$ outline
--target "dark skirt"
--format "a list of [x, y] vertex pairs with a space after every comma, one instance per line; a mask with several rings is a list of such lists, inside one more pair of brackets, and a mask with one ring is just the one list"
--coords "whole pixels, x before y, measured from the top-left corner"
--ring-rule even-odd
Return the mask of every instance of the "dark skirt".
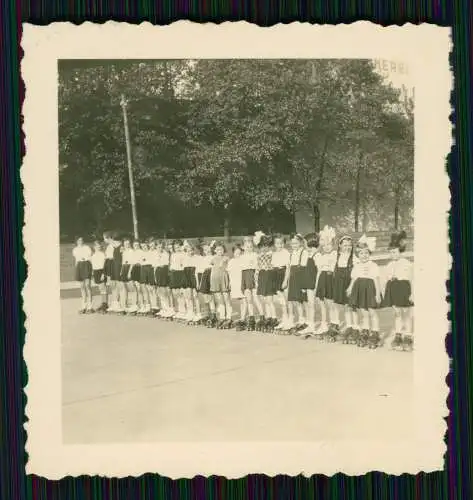
[[288, 290], [288, 301], [293, 302], [307, 302], [307, 294], [305, 290], [306, 283], [305, 272], [305, 267], [294, 265], [290, 267], [289, 275]]
[[343, 268], [336, 268], [333, 278], [333, 299], [335, 303], [340, 305], [344, 305], [348, 304], [349, 300], [346, 292], [350, 284], [351, 280], [351, 269], [347, 267]]
[[307, 264], [305, 272], [306, 283], [305, 288], [307, 290], [314, 290], [316, 282], [317, 274], [318, 271], [313, 259], [314, 258], [309, 258], [307, 262]]
[[322, 271], [319, 275], [316, 292], [316, 297], [321, 300], [328, 299], [333, 299], [333, 278], [334, 276], [332, 272], [326, 271]]
[[115, 258], [112, 262], [111, 271], [111, 277], [110, 275], [111, 280], [115, 281], [119, 281], [121, 276], [121, 270], [122, 266], [121, 259], [117, 259], [116, 261]]
[[253, 269], [246, 269], [242, 271], [242, 290], [243, 294], [246, 290], [252, 290], [256, 288], [255, 277], [255, 270]]
[[286, 272], [286, 268], [282, 268], [278, 268], [272, 270], [273, 274], [274, 286], [275, 293], [276, 293], [283, 290], [282, 287], [284, 280]]
[[405, 308], [413, 306], [413, 304], [410, 300], [411, 292], [411, 285], [410, 281], [406, 280], [400, 280], [394, 279], [387, 282], [386, 287], [385, 294], [383, 300], [383, 307], [396, 307]]
[[374, 280], [370, 278], [357, 278], [354, 283], [353, 286], [349, 301], [350, 306], [357, 309], [375, 309], [379, 307], [376, 301], [376, 289]]
[[139, 264], [134, 264], [131, 271], [131, 281], [138, 282], [140, 281], [141, 271], [141, 265]]
[[154, 270], [151, 264], [145, 264], [141, 266], [140, 278], [139, 280], [140, 284], [149, 285], [154, 285]]
[[168, 287], [169, 285], [169, 266], [158, 266], [155, 270], [155, 278], [156, 286], [159, 287]]
[[184, 271], [182, 270], [170, 270], [169, 275], [169, 285], [171, 289], [180, 289], [184, 288], [185, 280]]
[[84, 281], [92, 278], [92, 265], [90, 261], [81, 261], [76, 264], [75, 273], [75, 280], [78, 281]]
[[261, 270], [258, 272], [257, 295], [262, 296], [272, 296], [276, 293], [275, 282], [275, 275], [273, 270]]
[[205, 269], [200, 280], [199, 292], [203, 294], [210, 294], [210, 283], [211, 269], [209, 268]]
[[110, 278], [112, 274], [112, 271], [113, 259], [105, 259], [104, 266], [104, 274], [106, 278]]
[[131, 264], [123, 264], [121, 270], [120, 281], [125, 282], [126, 282], [130, 281], [129, 277], [130, 265]]
[[184, 270], [184, 284], [183, 288], [188, 289], [196, 289], [197, 286], [195, 272], [195, 267], [185, 267]]
[[105, 277], [103, 268], [98, 270], [93, 270], [93, 273], [94, 283], [97, 285], [101, 284], [105, 282]]

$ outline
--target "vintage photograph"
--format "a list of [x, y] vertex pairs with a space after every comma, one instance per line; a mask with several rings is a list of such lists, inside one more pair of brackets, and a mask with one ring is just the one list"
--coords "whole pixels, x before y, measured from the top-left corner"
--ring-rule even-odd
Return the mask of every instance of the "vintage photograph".
[[394, 440], [404, 438], [412, 432], [411, 417], [399, 421], [397, 412], [411, 413], [415, 340], [413, 251], [414, 239], [414, 129], [415, 91], [406, 61], [375, 59], [274, 59], [86, 60], [58, 60], [58, 104], [62, 392], [62, 430], [64, 443], [126, 442], [180, 440], [191, 441], [369, 439], [387, 435]]
[[23, 293], [26, 336], [23, 356], [27, 370], [25, 421], [27, 472], [54, 479], [85, 474], [112, 477], [138, 476], [150, 472], [173, 478], [216, 475], [235, 478], [253, 473], [299, 475], [361, 475], [374, 470], [395, 474], [437, 471], [444, 462], [449, 363], [444, 342], [449, 329], [446, 282], [451, 264], [448, 243], [449, 180], [444, 165], [452, 144], [449, 55], [449, 30], [428, 25], [383, 28], [366, 22], [345, 26], [316, 26], [300, 23], [263, 28], [245, 23], [205, 24], [181, 22], [165, 27], [119, 23], [24, 27], [22, 74], [26, 87], [23, 110], [26, 153], [21, 172], [25, 202], [24, 243], [28, 274]]

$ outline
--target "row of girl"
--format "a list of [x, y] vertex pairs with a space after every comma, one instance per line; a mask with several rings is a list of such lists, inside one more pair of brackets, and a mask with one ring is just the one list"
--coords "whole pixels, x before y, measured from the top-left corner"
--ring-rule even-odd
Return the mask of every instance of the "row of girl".
[[[305, 337], [322, 336], [352, 340], [377, 347], [381, 343], [378, 308], [391, 307], [394, 311], [394, 346], [412, 345], [412, 286], [413, 282], [412, 263], [402, 256], [406, 249], [406, 232], [393, 233], [389, 247], [391, 257], [389, 263], [381, 268], [371, 258], [376, 241], [363, 235], [356, 243], [347, 235], [337, 239], [333, 228], [326, 227], [319, 233], [292, 236], [288, 250], [284, 236], [273, 236], [258, 232], [233, 248], [231, 259], [227, 255], [225, 245], [214, 241], [195, 246], [187, 241], [178, 240], [166, 242], [154, 240], [136, 241], [110, 233], [104, 234], [105, 252], [100, 241], [94, 243], [94, 252], [79, 238], [73, 252], [76, 264], [76, 279], [81, 282], [82, 302], [81, 312], [92, 312], [91, 279], [99, 286], [103, 303], [94, 311], [128, 314], [144, 314], [225, 328], [235, 327], [239, 330], [295, 332]], [[239, 317], [235, 322], [233, 306], [239, 301]], [[321, 319], [316, 327], [316, 305]]]

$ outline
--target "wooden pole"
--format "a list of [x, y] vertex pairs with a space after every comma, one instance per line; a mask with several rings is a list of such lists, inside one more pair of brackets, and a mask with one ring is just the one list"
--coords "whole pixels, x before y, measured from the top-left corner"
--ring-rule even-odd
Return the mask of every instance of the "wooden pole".
[[132, 212], [134, 235], [135, 239], [139, 238], [138, 228], [138, 224], [135, 195], [133, 175], [132, 161], [131, 146], [129, 132], [127, 113], [126, 109], [127, 105], [124, 95], [122, 94], [120, 104], [123, 111], [123, 116], [125, 136], [127, 156], [127, 160], [129, 180], [131, 200]]

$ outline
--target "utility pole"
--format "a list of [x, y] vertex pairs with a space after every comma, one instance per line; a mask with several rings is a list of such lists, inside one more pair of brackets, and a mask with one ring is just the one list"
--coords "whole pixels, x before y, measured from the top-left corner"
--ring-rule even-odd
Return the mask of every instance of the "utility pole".
[[123, 114], [125, 136], [127, 156], [127, 160], [129, 179], [130, 190], [133, 222], [134, 236], [135, 240], [139, 238], [138, 229], [138, 224], [135, 195], [133, 175], [132, 161], [131, 146], [129, 132], [127, 113], [127, 102], [124, 95], [122, 93], [120, 104], [122, 108]]

